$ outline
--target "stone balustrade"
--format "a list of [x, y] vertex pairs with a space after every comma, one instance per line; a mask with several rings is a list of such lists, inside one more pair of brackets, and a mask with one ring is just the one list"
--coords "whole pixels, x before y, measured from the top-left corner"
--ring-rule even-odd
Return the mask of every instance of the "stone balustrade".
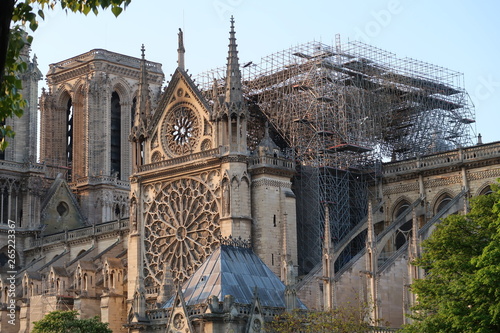
[[126, 220], [121, 220], [108, 222], [104, 223], [71, 230], [50, 235], [41, 237], [30, 241], [29, 248], [34, 248], [53, 243], [69, 241], [107, 233], [120, 230], [127, 230], [129, 222], [127, 218]]
[[[49, 66], [51, 71], [58, 69], [62, 69], [70, 67], [74, 67], [86, 62], [99, 59], [104, 60], [110, 60], [124, 65], [128, 65], [132, 67], [139, 68], [140, 66], [140, 59], [109, 51], [102, 49], [95, 49], [85, 53], [57, 63], [50, 64]], [[153, 62], [146, 61], [147, 70], [158, 73], [162, 73], [161, 64]]]
[[251, 159], [250, 159], [249, 163], [249, 167], [251, 168], [257, 166], [267, 166], [265, 165], [284, 168], [290, 169], [294, 169], [295, 165], [294, 165], [293, 161], [292, 161], [288, 159], [270, 156], [265, 155], [267, 156], [258, 156]]
[[171, 159], [165, 160], [144, 165], [140, 166], [138, 169], [139, 172], [149, 171], [172, 166], [177, 166], [180, 164], [208, 158], [222, 155], [223, 151], [222, 147], [217, 148], [196, 153]]
[[384, 165], [383, 170], [384, 177], [397, 174], [412, 172], [426, 168], [434, 168], [440, 166], [444, 166], [458, 164], [473, 161], [500, 157], [500, 142], [494, 142], [494, 143], [462, 148], [455, 150], [431, 155], [423, 156], [416, 158], [399, 162], [388, 163]]

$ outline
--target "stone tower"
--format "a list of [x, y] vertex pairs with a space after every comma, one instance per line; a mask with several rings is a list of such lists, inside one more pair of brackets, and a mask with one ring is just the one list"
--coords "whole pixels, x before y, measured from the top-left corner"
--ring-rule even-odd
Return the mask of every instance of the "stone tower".
[[216, 130], [215, 144], [224, 148], [221, 168], [222, 182], [221, 236], [226, 237], [240, 237], [248, 240], [251, 236], [250, 182], [250, 176], [247, 171], [247, 161], [249, 153], [247, 146], [247, 130], [248, 108], [243, 97], [241, 75], [238, 60], [238, 54], [234, 26], [234, 21], [231, 17], [231, 25], [225, 84], [223, 96], [215, 96], [213, 119]]
[[[131, 157], [131, 149], [128, 138], [134, 119], [134, 114], [141, 75], [141, 60], [100, 49], [96, 49], [86, 53], [55, 64], [51, 64], [47, 77], [49, 91], [43, 93], [40, 101], [41, 119], [41, 162], [59, 169], [61, 173], [65, 174], [72, 189], [76, 194], [86, 218], [92, 217], [94, 223], [109, 221], [128, 215], [128, 205], [129, 177], [132, 170]], [[163, 80], [163, 75], [160, 63], [146, 62], [149, 87], [148, 96], [153, 103], [157, 100]]]
[[29, 69], [21, 76], [23, 88], [21, 92], [23, 97], [27, 102], [27, 106], [23, 111], [23, 116], [19, 118], [18, 117], [8, 118], [4, 121], [5, 125], [11, 126], [16, 133], [15, 138], [7, 138], [9, 145], [5, 152], [0, 152], [0, 158], [5, 160], [17, 162], [35, 162], [35, 158], [37, 151], [37, 139], [38, 133], [37, 129], [38, 111], [37, 105], [38, 103], [38, 81], [42, 80], [42, 75], [38, 67], [36, 55], [30, 60], [30, 50], [29, 46], [25, 46], [22, 50], [20, 56], [23, 61], [27, 63]]

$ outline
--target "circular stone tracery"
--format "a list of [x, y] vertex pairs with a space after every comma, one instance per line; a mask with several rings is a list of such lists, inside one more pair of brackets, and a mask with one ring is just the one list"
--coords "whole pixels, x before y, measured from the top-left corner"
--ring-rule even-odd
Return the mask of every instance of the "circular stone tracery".
[[173, 155], [177, 156], [192, 152], [195, 149], [199, 139], [200, 133], [200, 129], [198, 117], [189, 104], [183, 103], [176, 106], [170, 111], [168, 113], [164, 120], [162, 127], [162, 143], [164, 148]]
[[180, 179], [172, 182], [163, 187], [152, 201], [146, 204], [145, 239], [146, 261], [145, 265], [146, 285], [161, 284], [165, 262], [171, 267], [174, 280], [183, 281], [193, 273], [218, 244], [220, 231], [218, 207], [216, 197], [206, 185], [194, 179]]

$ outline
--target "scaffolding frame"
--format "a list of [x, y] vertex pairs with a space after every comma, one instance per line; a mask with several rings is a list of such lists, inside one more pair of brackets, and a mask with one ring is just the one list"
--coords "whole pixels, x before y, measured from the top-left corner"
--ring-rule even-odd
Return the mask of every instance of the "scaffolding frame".
[[[337, 242], [366, 215], [369, 196], [367, 183], [375, 181], [382, 161], [393, 161], [411, 158], [471, 145], [475, 112], [464, 87], [463, 74], [435, 65], [409, 58], [399, 58], [393, 53], [356, 41], [342, 44], [337, 34], [334, 46], [315, 41], [293, 47], [264, 57], [257, 63], [249, 62], [242, 65], [243, 86], [245, 97], [259, 109], [288, 147], [293, 150], [297, 166], [297, 174], [294, 180], [294, 190], [297, 195], [297, 212], [299, 241], [299, 266], [304, 274], [320, 262], [324, 222], [324, 204], [329, 206], [333, 241]], [[213, 100], [213, 91], [223, 91], [225, 68], [221, 67], [198, 75], [196, 81], [208, 99]], [[339, 261], [345, 261], [365, 245], [361, 237]]]

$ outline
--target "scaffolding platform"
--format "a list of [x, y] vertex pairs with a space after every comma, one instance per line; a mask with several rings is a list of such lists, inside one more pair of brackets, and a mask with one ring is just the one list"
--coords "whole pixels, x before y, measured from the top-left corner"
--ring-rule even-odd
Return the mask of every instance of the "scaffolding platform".
[[371, 148], [363, 147], [358, 145], [352, 144], [340, 144], [335, 146], [327, 147], [326, 151], [331, 153], [348, 151], [356, 153], [365, 153], [373, 150]]
[[[401, 160], [473, 145], [475, 116], [473, 106], [464, 87], [463, 74], [446, 68], [409, 58], [401, 58], [392, 53], [358, 41], [342, 43], [337, 36], [334, 45], [313, 41], [271, 54], [242, 68], [244, 94], [258, 114], [271, 124], [275, 135], [294, 154], [298, 171], [294, 181], [297, 198], [297, 229], [301, 235], [299, 264], [306, 272], [321, 260], [321, 236], [323, 232], [324, 220], [322, 203], [329, 203], [329, 209], [332, 226], [331, 235], [340, 240], [366, 215], [370, 177], [376, 177], [375, 166], [384, 160]], [[199, 75], [196, 81], [207, 98], [213, 100], [214, 80], [220, 86], [214, 91], [223, 92], [225, 66]], [[356, 246], [364, 247], [364, 242], [361, 238]], [[259, 136], [248, 141], [261, 142]]]

